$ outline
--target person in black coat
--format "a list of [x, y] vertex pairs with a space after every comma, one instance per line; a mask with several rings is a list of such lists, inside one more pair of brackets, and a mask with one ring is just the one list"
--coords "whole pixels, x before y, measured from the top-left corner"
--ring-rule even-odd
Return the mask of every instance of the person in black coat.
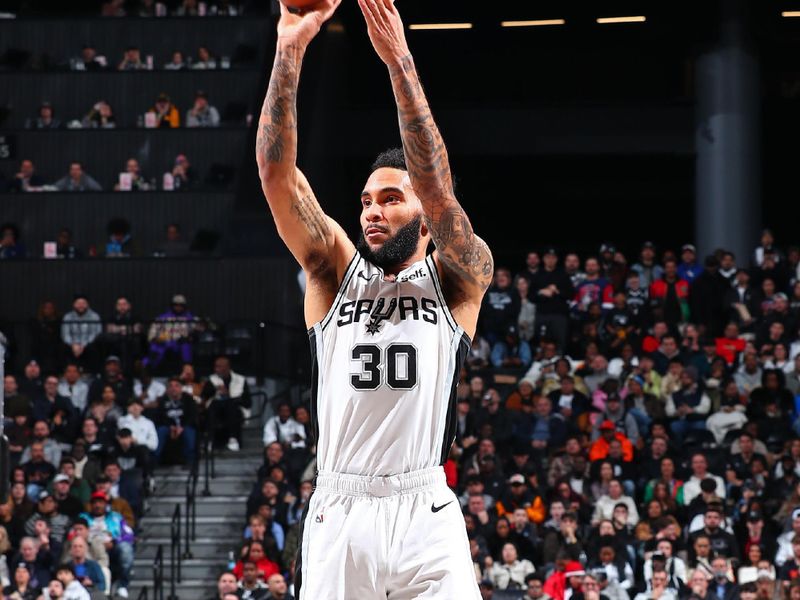
[[190, 464], [194, 461], [196, 446], [197, 424], [197, 411], [196, 404], [192, 396], [183, 391], [181, 380], [175, 376], [168, 380], [166, 394], [159, 398], [155, 418], [155, 423], [159, 440], [159, 444], [155, 454], [158, 460], [161, 456], [168, 440], [176, 442], [180, 439], [185, 464]]
[[705, 269], [692, 283], [690, 291], [690, 309], [693, 323], [703, 323], [706, 327], [706, 335], [717, 336], [721, 335], [725, 322], [725, 296], [730, 286], [728, 282], [719, 272], [719, 260], [713, 255], [708, 255], [705, 260]]

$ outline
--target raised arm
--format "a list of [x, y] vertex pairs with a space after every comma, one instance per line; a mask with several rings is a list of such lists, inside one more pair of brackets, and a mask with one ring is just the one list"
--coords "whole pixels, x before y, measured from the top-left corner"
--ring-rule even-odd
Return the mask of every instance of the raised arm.
[[493, 259], [487, 244], [475, 234], [469, 219], [455, 196], [447, 151], [430, 109], [405, 38], [403, 23], [392, 0], [358, 0], [366, 21], [369, 35], [376, 52], [388, 67], [398, 111], [401, 135], [412, 189], [422, 202], [425, 219], [435, 245], [440, 263], [449, 279], [469, 297], [478, 301], [491, 283], [493, 272]]
[[297, 148], [297, 112], [296, 101], [301, 65], [306, 49], [325, 21], [331, 16], [341, 0], [323, 0], [303, 15], [291, 14], [282, 3], [274, 65], [260, 118], [256, 143], [256, 155], [262, 187], [281, 237], [306, 272], [319, 270], [321, 261], [329, 260], [333, 247], [340, 236], [338, 226], [324, 214], [306, 178], [296, 166]]

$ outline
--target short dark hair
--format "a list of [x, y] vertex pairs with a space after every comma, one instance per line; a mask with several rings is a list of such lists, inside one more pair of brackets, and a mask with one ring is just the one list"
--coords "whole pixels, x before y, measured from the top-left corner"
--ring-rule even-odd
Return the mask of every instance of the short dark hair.
[[383, 151], [375, 159], [371, 166], [371, 173], [381, 168], [392, 168], [405, 171], [409, 171], [408, 170], [403, 149], [398, 147], [394, 147]]

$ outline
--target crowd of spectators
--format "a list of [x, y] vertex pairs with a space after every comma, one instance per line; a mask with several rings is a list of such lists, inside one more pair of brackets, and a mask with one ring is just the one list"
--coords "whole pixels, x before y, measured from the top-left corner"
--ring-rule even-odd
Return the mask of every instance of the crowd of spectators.
[[[114, 191], [196, 191], [201, 189], [202, 179], [186, 154], [177, 154], [172, 165], [166, 165], [165, 171], [160, 176], [160, 181], [154, 176], [144, 173], [138, 159], [131, 157], [120, 168], [119, 175], [114, 183], [103, 185], [85, 170], [84, 164], [80, 161], [74, 160], [70, 162], [64, 175], [53, 182], [49, 183], [37, 173], [35, 163], [30, 159], [23, 159], [20, 163], [19, 169], [12, 179], [0, 188], [0, 192], [17, 193], [58, 191], [69, 192], [99, 192], [110, 189]], [[190, 118], [205, 118], [200, 115]]]
[[[448, 482], [460, 497], [476, 575], [483, 598], [643, 600], [707, 600], [800, 598], [800, 422], [796, 398], [800, 391], [800, 248], [779, 249], [768, 230], [751, 257], [739, 258], [722, 249], [698, 262], [694, 245], [661, 252], [647, 241], [633, 261], [607, 243], [593, 256], [563, 255], [555, 247], [529, 253], [519, 273], [500, 267], [485, 298], [476, 334], [458, 385], [456, 441], [445, 466]], [[265, 458], [247, 505], [248, 525], [234, 571], [221, 577], [217, 599], [227, 598], [235, 584], [251, 586], [253, 569], [266, 581], [278, 572], [291, 582], [301, 513], [312, 490], [314, 445], [306, 407], [282, 404], [264, 428]]]
[[225, 356], [218, 356], [207, 367], [198, 361], [193, 349], [198, 337], [210, 324], [192, 313], [183, 294], [172, 297], [170, 307], [147, 324], [137, 317], [129, 300], [119, 297], [111, 314], [101, 317], [84, 295], [77, 295], [69, 312], [60, 317], [53, 302], [43, 302], [30, 331], [32, 356], [18, 373], [6, 371], [4, 379], [5, 429], [10, 451], [10, 495], [0, 503], [0, 584], [5, 599], [20, 600], [44, 598], [103, 598], [112, 591], [118, 598], [127, 598], [137, 532], [148, 494], [153, 490], [152, 468], [162, 463], [190, 466], [196, 461], [202, 432], [208, 432], [211, 445], [238, 452], [242, 421], [251, 404], [249, 384]]
[[0, 260], [35, 258], [59, 259], [70, 260], [84, 258], [138, 258], [143, 257], [168, 258], [181, 258], [208, 253], [209, 247], [203, 240], [204, 232], [198, 232], [191, 244], [185, 237], [178, 223], [168, 223], [164, 230], [164, 237], [145, 250], [135, 237], [130, 223], [125, 218], [115, 217], [108, 222], [105, 229], [105, 237], [98, 242], [85, 245], [80, 244], [73, 238], [72, 231], [68, 228], [61, 228], [55, 234], [52, 242], [46, 242], [41, 254], [30, 251], [23, 242], [19, 228], [13, 223], [0, 224]]
[[[180, 111], [175, 105], [167, 93], [159, 93], [152, 106], [137, 119], [137, 126], [149, 128], [179, 128], [182, 122], [186, 128], [211, 127], [218, 127], [222, 121], [219, 110], [209, 102], [208, 93], [203, 90], [196, 90], [191, 107], [186, 110], [182, 120]], [[64, 128], [75, 129], [114, 129], [119, 126], [111, 105], [105, 100], [101, 99], [94, 103], [85, 116], [64, 122], [56, 116], [55, 109], [51, 102], [43, 101], [38, 108], [37, 115], [27, 119], [25, 123], [26, 129], [43, 130], [56, 130]]]

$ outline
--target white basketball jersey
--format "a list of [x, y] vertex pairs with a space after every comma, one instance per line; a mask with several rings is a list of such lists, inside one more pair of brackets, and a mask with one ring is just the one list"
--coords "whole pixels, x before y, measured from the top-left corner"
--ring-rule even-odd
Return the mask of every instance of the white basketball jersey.
[[313, 362], [311, 414], [317, 431], [317, 468], [322, 471], [374, 476], [384, 476], [429, 468], [444, 464], [455, 436], [456, 416], [455, 411], [456, 389], [459, 372], [470, 346], [469, 338], [455, 322], [444, 301], [435, 264], [431, 256], [412, 265], [399, 273], [394, 281], [385, 281], [383, 271], [356, 252], [346, 272], [338, 294], [328, 314], [309, 331]]

